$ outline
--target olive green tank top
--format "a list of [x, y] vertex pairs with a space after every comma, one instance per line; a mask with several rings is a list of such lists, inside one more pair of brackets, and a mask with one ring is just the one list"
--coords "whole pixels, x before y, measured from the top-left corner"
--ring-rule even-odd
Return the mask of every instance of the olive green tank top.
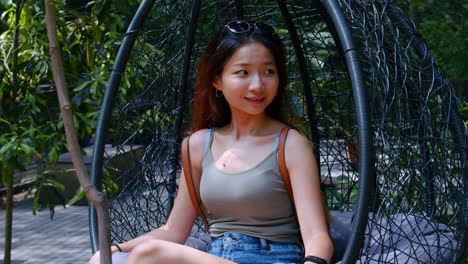
[[209, 225], [209, 233], [211, 237], [218, 237], [227, 232], [234, 232], [278, 242], [300, 243], [299, 228], [296, 218], [288, 193], [281, 176], [276, 154], [278, 146], [279, 132], [272, 147], [272, 152], [262, 161], [254, 167], [242, 172], [224, 172], [216, 167], [211, 150], [214, 130], [209, 130], [205, 142], [205, 149], [202, 164], [202, 174], [200, 186], [201, 207], [205, 214]]

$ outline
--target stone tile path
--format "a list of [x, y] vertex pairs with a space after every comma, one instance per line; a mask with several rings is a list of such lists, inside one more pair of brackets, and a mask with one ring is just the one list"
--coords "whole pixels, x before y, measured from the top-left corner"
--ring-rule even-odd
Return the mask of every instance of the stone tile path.
[[[49, 210], [38, 211], [34, 216], [31, 209], [32, 205], [32, 200], [25, 200], [15, 205], [13, 212], [13, 234], [11, 258], [11, 264], [75, 264], [86, 263], [91, 254], [88, 223], [88, 206], [72, 206], [65, 208], [61, 206], [56, 206], [54, 218], [51, 220]], [[5, 218], [5, 210], [0, 208], [0, 250], [0, 263], [3, 263], [4, 253], [4, 242], [5, 232], [4, 228]]]

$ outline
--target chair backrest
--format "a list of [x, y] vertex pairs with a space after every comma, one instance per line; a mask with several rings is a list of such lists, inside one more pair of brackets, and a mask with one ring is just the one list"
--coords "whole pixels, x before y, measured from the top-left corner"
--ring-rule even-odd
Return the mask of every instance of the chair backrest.
[[[429, 244], [423, 238], [411, 237], [393, 224], [403, 216], [409, 219], [423, 219], [430, 225], [445, 224], [458, 243], [449, 248], [433, 247], [428, 261], [439, 259], [447, 252], [451, 252], [450, 263], [462, 258], [466, 224], [468, 220], [466, 207], [467, 164], [466, 130], [456, 110], [458, 105], [451, 86], [438, 69], [424, 43], [411, 24], [390, 1], [261, 1], [143, 1], [125, 36], [108, 85], [96, 138], [96, 152], [92, 173], [98, 185], [110, 178], [120, 189], [111, 199], [111, 234], [113, 242], [122, 242], [159, 226], [165, 222], [175, 197], [180, 168], [180, 143], [189, 124], [194, 79], [198, 57], [211, 34], [232, 18], [266, 21], [274, 26], [287, 46], [289, 79], [288, 93], [302, 119], [294, 120], [315, 145], [328, 205], [332, 211], [354, 211], [354, 223], [358, 230], [350, 238], [345, 259], [391, 261], [388, 256], [375, 252], [393, 250], [395, 259], [406, 252], [398, 248], [398, 239], [405, 239], [418, 247]], [[113, 156], [100, 159], [108, 143], [118, 150]], [[437, 239], [447, 237], [445, 230], [433, 229]], [[381, 234], [378, 241], [374, 239], [376, 230]]]

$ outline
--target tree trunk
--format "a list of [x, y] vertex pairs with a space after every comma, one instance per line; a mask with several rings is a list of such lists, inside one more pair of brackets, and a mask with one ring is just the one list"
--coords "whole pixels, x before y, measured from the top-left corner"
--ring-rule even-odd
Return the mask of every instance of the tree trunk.
[[[13, 183], [14, 169], [8, 168], [8, 164], [7, 167], [0, 175], [0, 179], [3, 178], [5, 182], [7, 192], [6, 193], [6, 201], [5, 224], [4, 253], [4, 258], [3, 263], [7, 264], [11, 264], [12, 234], [12, 227], [13, 199]], [[14, 52], [12, 60], [12, 67], [13, 71], [11, 76], [14, 89], [13, 88], [14, 93], [17, 93], [18, 90], [17, 85], [17, 64], [19, 41], [19, 24], [23, 6], [24, 4], [24, 0], [16, 2], [15, 19], [15, 25], [13, 45], [13, 50]], [[13, 101], [16, 97], [16, 94], [12, 95]], [[1, 175], [3, 173], [6, 175]]]
[[6, 195], [6, 201], [5, 224], [5, 229], [4, 252], [4, 264], [11, 264], [11, 252], [12, 244], [11, 246], [12, 238], [12, 227], [13, 193], [13, 171], [10, 173], [7, 168], [7, 175], [3, 175], [5, 180], [6, 190], [7, 190]]
[[81, 149], [78, 141], [78, 137], [74, 125], [72, 107], [69, 97], [64, 75], [59, 43], [56, 30], [56, 9], [54, 0], [45, 0], [46, 20], [47, 31], [49, 42], [49, 47], [53, 68], [54, 78], [59, 102], [64, 125], [67, 143], [67, 147], [72, 159], [73, 164], [80, 184], [84, 191], [88, 200], [93, 203], [96, 209], [98, 221], [100, 260], [103, 264], [111, 263], [110, 244], [110, 234], [109, 211], [107, 196], [105, 193], [99, 191], [92, 183], [89, 176], [81, 154]]

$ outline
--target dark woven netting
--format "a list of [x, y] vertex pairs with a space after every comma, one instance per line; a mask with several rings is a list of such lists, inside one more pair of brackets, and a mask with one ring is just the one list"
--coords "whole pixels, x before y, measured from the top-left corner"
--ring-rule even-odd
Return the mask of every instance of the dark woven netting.
[[[109, 114], [102, 114], [100, 122], [109, 122], [103, 136], [104, 156], [102, 174], [97, 173], [96, 182], [114, 190], [110, 197], [111, 235], [113, 243], [122, 242], [147, 232], [165, 223], [176, 195], [180, 168], [180, 144], [189, 127], [194, 81], [198, 60], [209, 37], [232, 18], [266, 21], [274, 26], [287, 48], [289, 79], [288, 93], [298, 115], [293, 122], [314, 144], [324, 191], [329, 209], [338, 213], [350, 213], [348, 228], [352, 226], [360, 199], [360, 179], [370, 171], [371, 183], [365, 191], [371, 199], [363, 199], [370, 209], [363, 236], [358, 259], [364, 263], [455, 263], [462, 258], [466, 217], [464, 210], [466, 178], [466, 131], [457, 114], [458, 103], [452, 93], [453, 89], [440, 72], [412, 26], [395, 7], [379, 1], [339, 1], [353, 34], [363, 75], [363, 88], [353, 87], [351, 75], [356, 74], [343, 59], [347, 52], [338, 37], [338, 29], [330, 19], [328, 11], [317, 1], [200, 1], [157, 1], [147, 5], [149, 13], [146, 18], [141, 10], [134, 18], [144, 17], [143, 26], [127, 31], [125, 38], [136, 37], [135, 43], [123, 53], [122, 48], [117, 60], [129, 56], [128, 65], [114, 68], [114, 74], [122, 74], [120, 82], [109, 81], [106, 100]], [[371, 131], [367, 139], [372, 143], [373, 155], [362, 160], [362, 130]], [[362, 126], [358, 119], [364, 114], [356, 108], [362, 100], [370, 105], [365, 113], [370, 117], [370, 129]], [[356, 89], [363, 89], [365, 97], [356, 99]], [[193, 230], [203, 229], [200, 220]]]
[[371, 206], [373, 213], [369, 217], [366, 235], [366, 242], [362, 250], [362, 262], [421, 263], [445, 263], [462, 262], [461, 254], [464, 249], [464, 235], [466, 215], [463, 210], [463, 201], [467, 199], [464, 193], [466, 182], [466, 133], [456, 112], [459, 105], [453, 93], [453, 88], [439, 70], [421, 37], [416, 31], [413, 24], [404, 17], [401, 11], [386, 1], [343, 1], [342, 5], [347, 17], [352, 23], [355, 37], [361, 46], [360, 50], [369, 98], [371, 105], [376, 164], [375, 187]]
[[[210, 3], [202, 6], [198, 22], [200, 26], [194, 35], [192, 54], [188, 72], [184, 72], [185, 47], [192, 5], [191, 1], [178, 1], [177, 4], [164, 6], [156, 4], [152, 12], [153, 17], [148, 18], [140, 31], [124, 75], [120, 90], [126, 92], [119, 96], [114, 107], [111, 124], [107, 138], [114, 147], [118, 149], [117, 155], [128, 155], [126, 148], [133, 148], [130, 162], [113, 174], [114, 180], [120, 187], [120, 192], [113, 198], [112, 223], [119, 223], [120, 228], [112, 228], [116, 238], [127, 239], [127, 234], [131, 236], [145, 232], [164, 223], [169, 205], [168, 194], [175, 191], [173, 181], [178, 177], [179, 163], [179, 143], [189, 125], [194, 76], [198, 59], [205, 44], [214, 31], [236, 14], [233, 4]], [[329, 193], [330, 204], [336, 209], [351, 210], [354, 204], [347, 191], [355, 183], [358, 174], [346, 158], [345, 141], [351, 141], [356, 133], [352, 94], [344, 65], [333, 39], [318, 11], [299, 6], [296, 0], [294, 9], [290, 11], [300, 36], [310, 80], [308, 99], [303, 92], [304, 86], [287, 28], [282, 20], [276, 3], [244, 5], [245, 20], [276, 21], [274, 25], [288, 48], [290, 79], [290, 96], [300, 117], [298, 121], [299, 127], [312, 138], [312, 132], [309, 124], [321, 120], [318, 130], [321, 139], [317, 145], [321, 152], [322, 179], [332, 185], [335, 178], [340, 177], [335, 187]], [[106, 162], [105, 168], [112, 172], [113, 158]], [[307, 110], [307, 103], [317, 105], [312, 111]], [[319, 117], [308, 116], [315, 111], [319, 112]], [[349, 181], [341, 179], [349, 174]], [[137, 226], [131, 222], [142, 223]], [[184, 74], [188, 74], [188, 78], [184, 79]]]

